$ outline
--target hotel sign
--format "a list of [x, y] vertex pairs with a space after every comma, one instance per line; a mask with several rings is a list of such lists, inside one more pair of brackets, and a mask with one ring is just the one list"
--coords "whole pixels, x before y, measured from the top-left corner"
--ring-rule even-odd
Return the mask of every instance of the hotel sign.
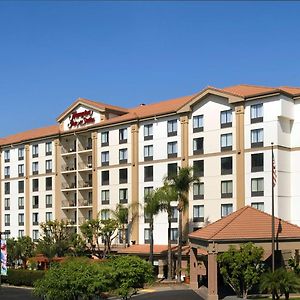
[[71, 113], [71, 115], [69, 116], [69, 120], [68, 129], [77, 128], [80, 126], [87, 125], [95, 122], [95, 118], [93, 116], [93, 111], [91, 110], [85, 110], [81, 112], [74, 111], [76, 112]]

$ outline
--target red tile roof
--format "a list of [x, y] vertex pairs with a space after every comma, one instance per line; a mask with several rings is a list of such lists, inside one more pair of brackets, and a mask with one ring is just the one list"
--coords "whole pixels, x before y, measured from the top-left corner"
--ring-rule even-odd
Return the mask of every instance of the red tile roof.
[[[271, 239], [271, 215], [268, 214], [249, 206], [246, 206], [233, 213], [190, 234], [189, 237], [204, 240], [212, 241], [221, 240], [225, 241], [244, 240]], [[275, 217], [275, 232], [278, 236], [279, 239], [300, 239], [300, 227]]]

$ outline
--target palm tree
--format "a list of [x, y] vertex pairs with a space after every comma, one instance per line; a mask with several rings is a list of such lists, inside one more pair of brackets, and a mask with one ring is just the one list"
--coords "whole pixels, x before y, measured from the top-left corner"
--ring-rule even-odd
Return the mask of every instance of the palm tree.
[[171, 241], [171, 227], [172, 211], [172, 207], [171, 203], [175, 201], [177, 201], [177, 192], [174, 187], [170, 185], [165, 181], [164, 186], [159, 189], [157, 193], [160, 200], [160, 209], [163, 211], [167, 212], [168, 218], [168, 280], [171, 280], [173, 276], [172, 271], [173, 270], [172, 266], [172, 262]]
[[151, 192], [145, 196], [145, 204], [144, 209], [145, 219], [146, 217], [149, 219], [150, 239], [150, 251], [149, 260], [151, 264], [152, 265], [153, 265], [153, 261], [154, 243], [153, 235], [154, 225], [154, 216], [158, 214], [160, 210], [160, 204], [157, 192], [157, 190]]
[[183, 226], [182, 222], [183, 214], [188, 205], [188, 193], [192, 184], [199, 181], [199, 178], [194, 177], [193, 172], [193, 167], [183, 167], [179, 168], [177, 174], [172, 175], [167, 180], [171, 186], [173, 186], [177, 192], [177, 196], [178, 202], [177, 208], [179, 213], [179, 226], [178, 230], [179, 234], [178, 241], [178, 247], [177, 268], [177, 279], [179, 283], [181, 280], [181, 272], [182, 250], [182, 246]]

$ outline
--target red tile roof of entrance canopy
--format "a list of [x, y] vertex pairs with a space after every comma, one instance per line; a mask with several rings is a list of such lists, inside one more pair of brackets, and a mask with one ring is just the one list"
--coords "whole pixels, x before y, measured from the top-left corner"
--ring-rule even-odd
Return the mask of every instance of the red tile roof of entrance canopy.
[[[190, 234], [189, 237], [208, 241], [228, 241], [251, 240], [267, 240], [271, 239], [271, 215], [256, 209], [249, 206], [246, 206], [233, 213], [209, 225]], [[300, 227], [275, 217], [275, 233], [278, 239], [300, 239]]]

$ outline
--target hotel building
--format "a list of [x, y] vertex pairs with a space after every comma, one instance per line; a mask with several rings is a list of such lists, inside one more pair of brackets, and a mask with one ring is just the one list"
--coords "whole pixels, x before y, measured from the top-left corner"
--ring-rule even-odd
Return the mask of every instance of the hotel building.
[[[277, 179], [275, 190], [275, 215], [300, 226], [300, 191], [298, 180], [300, 174], [300, 88], [286, 87], [276, 88], [246, 85], [239, 85], [221, 89], [209, 87], [193, 95], [151, 104], [145, 104], [129, 109], [80, 98], [64, 111], [57, 119], [57, 125], [27, 131], [0, 139], [1, 154], [0, 165], [0, 217], [0, 231], [6, 232], [6, 237], [30, 236], [36, 241], [39, 237], [39, 223], [56, 219], [69, 220], [72, 230], [79, 232], [79, 225], [87, 219], [99, 217], [104, 219], [109, 217], [109, 209], [115, 209], [118, 203], [126, 205], [137, 203], [134, 207], [137, 218], [128, 217], [128, 240], [140, 244], [149, 243], [149, 224], [143, 212], [144, 197], [151, 190], [162, 186], [164, 178], [176, 171], [178, 167], [193, 166], [195, 175], [200, 176], [200, 183], [194, 184], [189, 193], [189, 205], [183, 220], [190, 232], [223, 217], [247, 204], [270, 213], [272, 180], [271, 143], [274, 143], [274, 150]], [[161, 213], [155, 217], [154, 240], [156, 244], [167, 244], [167, 213]], [[178, 235], [177, 209], [174, 201], [171, 235], [175, 243]], [[120, 237], [116, 243], [122, 242]]]

